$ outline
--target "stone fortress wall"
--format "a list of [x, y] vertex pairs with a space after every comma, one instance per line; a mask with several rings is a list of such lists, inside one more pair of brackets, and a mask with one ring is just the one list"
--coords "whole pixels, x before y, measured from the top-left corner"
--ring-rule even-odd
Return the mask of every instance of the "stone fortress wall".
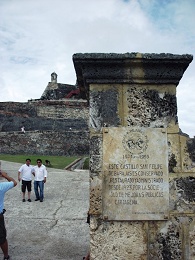
[[[89, 137], [88, 126], [89, 112], [87, 100], [80, 99], [78, 91], [75, 86], [71, 85], [61, 84], [51, 81], [49, 83], [40, 99], [36, 100], [31, 100], [22, 103], [18, 102], [0, 102], [0, 153], [9, 154], [30, 154], [53, 155], [88, 155], [89, 151]], [[21, 132], [21, 127], [25, 127], [25, 134]], [[68, 95], [69, 98], [64, 98]]]

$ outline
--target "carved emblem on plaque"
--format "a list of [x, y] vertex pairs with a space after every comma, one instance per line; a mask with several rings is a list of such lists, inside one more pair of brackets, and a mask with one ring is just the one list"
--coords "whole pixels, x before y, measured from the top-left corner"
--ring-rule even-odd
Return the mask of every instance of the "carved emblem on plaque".
[[128, 131], [124, 136], [122, 141], [124, 149], [132, 154], [136, 155], [141, 154], [147, 149], [148, 145], [148, 140], [147, 136], [140, 131], [138, 130], [130, 130], [132, 131]]

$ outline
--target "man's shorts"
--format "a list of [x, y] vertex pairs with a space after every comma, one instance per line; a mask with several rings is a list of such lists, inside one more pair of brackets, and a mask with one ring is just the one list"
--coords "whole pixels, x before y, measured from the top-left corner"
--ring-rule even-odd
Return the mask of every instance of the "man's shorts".
[[0, 245], [2, 245], [6, 240], [6, 230], [4, 221], [4, 217], [3, 214], [0, 214]]
[[22, 184], [21, 188], [22, 192], [25, 192], [26, 190], [27, 187], [28, 192], [31, 192], [31, 182], [33, 181], [28, 181], [22, 180]]

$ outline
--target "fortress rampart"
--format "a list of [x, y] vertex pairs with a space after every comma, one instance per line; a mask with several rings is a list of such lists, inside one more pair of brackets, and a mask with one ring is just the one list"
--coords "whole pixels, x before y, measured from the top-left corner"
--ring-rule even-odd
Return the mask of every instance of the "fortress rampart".
[[[77, 100], [66, 99], [62, 100], [32, 100], [23, 103], [15, 102], [0, 102], [0, 140], [1, 146], [0, 153], [11, 154], [34, 154], [57, 155], [84, 155], [89, 153], [89, 141], [88, 126], [89, 110], [86, 100]], [[25, 134], [21, 132], [21, 128], [23, 125], [25, 129]]]

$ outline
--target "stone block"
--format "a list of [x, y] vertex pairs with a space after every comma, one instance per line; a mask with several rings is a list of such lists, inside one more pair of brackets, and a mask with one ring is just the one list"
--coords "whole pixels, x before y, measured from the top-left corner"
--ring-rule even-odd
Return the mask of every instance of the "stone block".
[[[189, 253], [189, 259], [195, 259], [195, 218], [193, 217], [194, 218], [189, 218], [189, 222], [188, 220], [189, 226], [189, 231], [188, 229], [189, 235], [190, 248]], [[188, 243], [188, 239], [184, 238], [186, 239], [186, 243]]]
[[189, 148], [189, 142], [190, 142], [188, 137], [180, 135], [180, 139], [181, 153], [181, 157], [182, 171], [187, 173], [191, 172], [195, 173], [195, 161], [192, 152]]
[[109, 85], [103, 85], [100, 89], [96, 90], [95, 87], [91, 87], [90, 98], [90, 127], [93, 128], [101, 129], [101, 127], [106, 126], [116, 126], [120, 125], [120, 121], [118, 108], [118, 104], [119, 96], [117, 88], [113, 86]]
[[99, 259], [114, 260], [112, 259], [121, 260], [147, 260], [147, 233], [145, 225], [143, 222], [102, 222], [95, 217], [92, 217], [90, 226], [91, 228], [90, 250], [91, 252], [90, 259], [94, 260], [95, 259]]
[[158, 85], [131, 85], [126, 85], [122, 88], [124, 88], [124, 125], [127, 126], [152, 127], [165, 128], [173, 128], [173, 130], [178, 132], [177, 119], [177, 108], [175, 92], [175, 85], [162, 86], [160, 89]]
[[170, 178], [170, 188], [169, 186], [170, 194], [170, 212], [173, 213], [180, 213], [191, 214], [195, 212], [195, 174], [188, 174], [184, 173], [186, 174], [181, 174]]
[[90, 169], [91, 173], [97, 173], [101, 171], [102, 161], [102, 134], [94, 133], [90, 135]]
[[94, 176], [94, 177], [90, 179], [90, 211], [89, 209], [90, 215], [101, 215], [102, 213], [102, 181], [101, 177]]
[[152, 221], [148, 223], [148, 236], [149, 240], [148, 242], [149, 254], [148, 259], [158, 260], [161, 259], [166, 259], [183, 260], [182, 253], [183, 250], [182, 245], [182, 235], [183, 237], [182, 225], [179, 220], [179, 219], [173, 217], [173, 218], [168, 221], [163, 221], [159, 222], [159, 221], [154, 222]]
[[172, 134], [168, 133], [167, 137], [168, 141], [168, 155], [169, 171], [170, 175], [172, 173], [177, 173], [181, 172], [181, 163], [180, 158], [181, 160], [181, 154], [180, 139], [179, 134]]

